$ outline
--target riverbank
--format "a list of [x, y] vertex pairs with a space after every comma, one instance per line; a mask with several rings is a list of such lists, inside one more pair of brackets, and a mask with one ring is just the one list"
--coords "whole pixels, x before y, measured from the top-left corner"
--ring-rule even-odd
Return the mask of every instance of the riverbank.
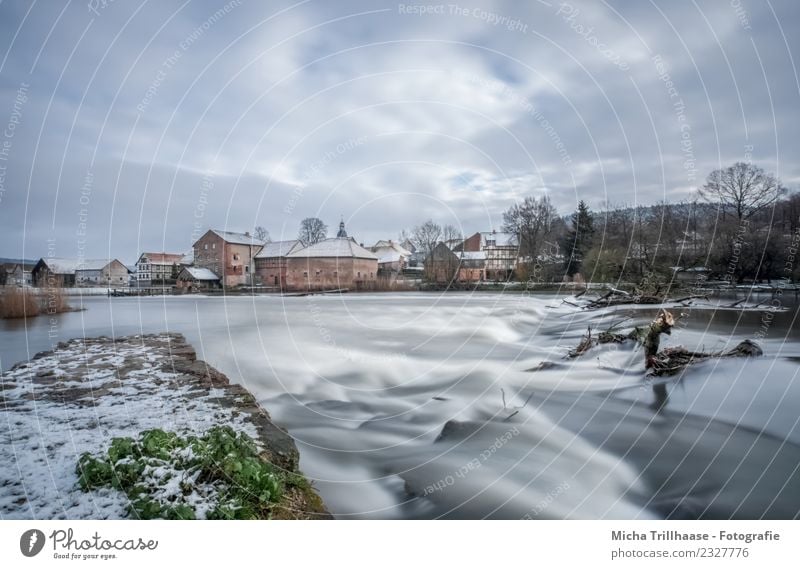
[[[158, 429], [186, 438], [200, 437], [215, 427], [228, 426], [254, 440], [259, 459], [271, 470], [281, 486], [278, 499], [269, 505], [268, 517], [280, 519], [314, 519], [330, 517], [320, 497], [298, 470], [299, 454], [293, 439], [275, 424], [247, 390], [196, 357], [195, 351], [180, 334], [167, 333], [116, 338], [76, 339], [60, 343], [54, 350], [37, 354], [30, 361], [17, 364], [2, 375], [2, 400], [7, 427], [0, 435], [0, 511], [4, 518], [37, 519], [119, 519], [133, 517], [130, 496], [109, 486], [83, 491], [79, 483], [78, 459], [84, 454], [103, 455], [115, 439], [126, 437], [137, 439], [142, 431]], [[217, 487], [198, 491], [190, 486], [197, 481], [188, 477], [178, 481], [163, 480], [164, 491], [158, 498], [166, 502], [180, 502], [190, 495], [198, 513], [212, 511], [212, 504], [197, 504], [198, 500], [213, 500]], [[175, 496], [165, 491], [171, 487], [178, 489]]]

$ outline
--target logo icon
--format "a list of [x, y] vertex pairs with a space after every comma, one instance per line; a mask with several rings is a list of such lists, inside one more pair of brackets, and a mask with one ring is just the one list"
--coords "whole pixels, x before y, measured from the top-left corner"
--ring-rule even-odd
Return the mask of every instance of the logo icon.
[[22, 554], [27, 557], [33, 557], [40, 553], [45, 544], [45, 534], [41, 531], [37, 529], [32, 529], [24, 532], [20, 539], [20, 549]]

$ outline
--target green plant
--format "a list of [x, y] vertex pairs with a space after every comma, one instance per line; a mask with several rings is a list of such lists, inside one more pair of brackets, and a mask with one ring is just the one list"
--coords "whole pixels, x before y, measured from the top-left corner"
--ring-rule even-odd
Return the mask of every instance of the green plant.
[[[308, 481], [296, 473], [285, 474], [276, 470], [258, 454], [257, 446], [250, 437], [227, 426], [215, 426], [201, 436], [182, 438], [176, 434], [158, 429], [144, 431], [136, 438], [115, 438], [106, 452], [97, 457], [85, 452], [78, 460], [77, 467], [80, 487], [85, 491], [108, 486], [125, 492], [129, 499], [131, 515], [143, 519], [194, 519], [198, 517], [213, 519], [260, 519], [270, 517], [272, 508], [281, 500], [285, 486], [308, 488]], [[200, 512], [197, 504], [206, 506]]]

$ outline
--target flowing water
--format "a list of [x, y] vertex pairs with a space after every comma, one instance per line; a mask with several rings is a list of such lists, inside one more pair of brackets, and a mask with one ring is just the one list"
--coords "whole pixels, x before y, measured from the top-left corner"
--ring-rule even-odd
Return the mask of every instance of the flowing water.
[[794, 518], [800, 516], [800, 341], [794, 308], [784, 313], [689, 309], [663, 344], [716, 350], [730, 348], [743, 339], [755, 337], [766, 353], [762, 358], [714, 360], [697, 364], [662, 387], [645, 376], [642, 352], [630, 345], [599, 347], [578, 359], [563, 359], [590, 325], [598, 331], [624, 319], [623, 327], [647, 323], [656, 308], [580, 312], [552, 296], [451, 293], [447, 294], [347, 294], [339, 296], [249, 297], [84, 298], [85, 311], [0, 324], [0, 365], [5, 369], [60, 340], [81, 336], [117, 336], [166, 330], [184, 333], [202, 358], [248, 388], [296, 440], [301, 453], [301, 468], [316, 484], [331, 511], [339, 518]]

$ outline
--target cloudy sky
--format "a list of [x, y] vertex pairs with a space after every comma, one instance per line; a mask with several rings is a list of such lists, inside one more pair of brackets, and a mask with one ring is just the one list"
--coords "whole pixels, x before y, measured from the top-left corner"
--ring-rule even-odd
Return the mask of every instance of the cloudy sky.
[[1, 0], [0, 13], [0, 256], [34, 258], [52, 252], [58, 256], [117, 257], [131, 264], [141, 250], [187, 251], [197, 233], [211, 227], [242, 231], [265, 225], [274, 240], [295, 237], [300, 219], [319, 215], [333, 230], [343, 216], [352, 235], [368, 244], [430, 218], [462, 227], [465, 234], [500, 227], [504, 209], [525, 196], [548, 194], [562, 213], [568, 213], [580, 198], [594, 206], [688, 200], [709, 171], [738, 160], [753, 160], [796, 190], [800, 185], [800, 86], [795, 61], [800, 62], [800, 3], [792, 1], [742, 1], [472, 2], [421, 5], [371, 0], [362, 2], [219, 0], [158, 1], [86, 0], [67, 2]]

